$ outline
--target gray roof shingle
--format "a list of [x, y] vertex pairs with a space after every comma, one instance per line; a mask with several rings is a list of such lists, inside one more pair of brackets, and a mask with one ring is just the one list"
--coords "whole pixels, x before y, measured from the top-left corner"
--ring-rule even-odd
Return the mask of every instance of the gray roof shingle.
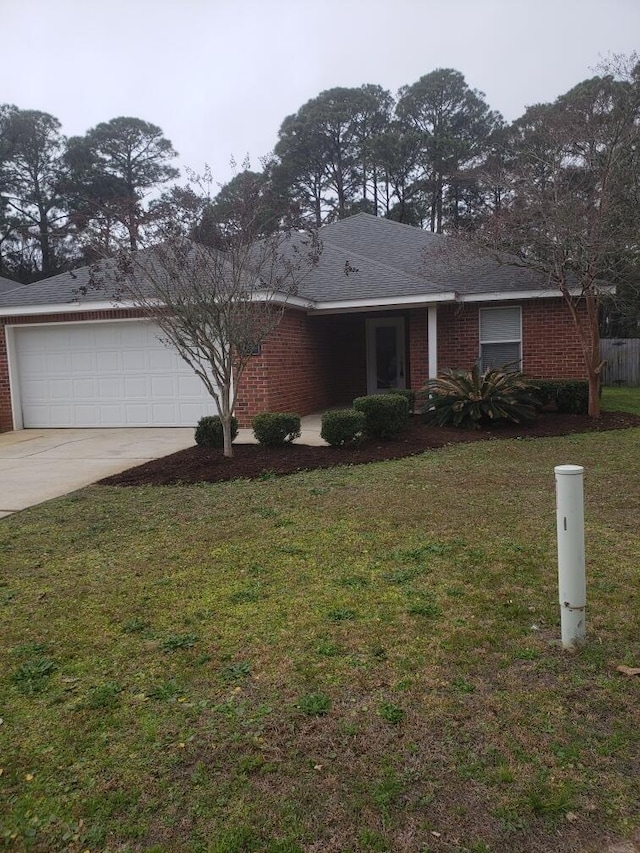
[[22, 286], [20, 283], [14, 281], [1, 276], [0, 277], [0, 294], [4, 293]]
[[[368, 214], [359, 214], [321, 228], [320, 235], [323, 247], [320, 262], [300, 285], [299, 296], [315, 303], [361, 300], [388, 300], [394, 297], [425, 299], [456, 293], [460, 296], [496, 293], [514, 294], [545, 288], [546, 282], [542, 276], [531, 271], [498, 264], [492, 259], [475, 254], [453, 239]], [[15, 285], [13, 289], [0, 294], [0, 311], [4, 308], [82, 304], [109, 301], [107, 293], [90, 285], [90, 267], [84, 267], [25, 286]]]

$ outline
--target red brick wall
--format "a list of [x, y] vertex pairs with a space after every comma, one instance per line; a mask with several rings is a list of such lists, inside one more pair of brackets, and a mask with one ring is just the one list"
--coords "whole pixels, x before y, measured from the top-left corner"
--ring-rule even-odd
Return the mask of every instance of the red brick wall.
[[428, 378], [428, 334], [427, 330], [428, 312], [426, 306], [418, 309], [412, 309], [408, 314], [406, 326], [408, 353], [407, 387], [417, 390], [423, 387]]
[[586, 378], [586, 367], [578, 335], [566, 305], [559, 299], [543, 299], [524, 304], [522, 313], [523, 341], [523, 372], [534, 378]]
[[260, 354], [251, 358], [239, 382], [236, 409], [236, 414], [241, 426], [249, 426], [251, 419], [255, 414], [266, 411], [288, 411], [303, 415], [329, 407], [332, 401], [332, 354], [327, 324], [319, 323], [302, 312], [287, 309], [278, 327], [263, 343]]
[[[578, 336], [568, 311], [560, 299], [545, 298], [537, 300], [529, 300], [522, 303], [522, 327], [523, 373], [534, 378], [583, 378], [585, 374], [584, 360]], [[513, 306], [514, 302], [496, 303], [468, 303], [457, 306], [445, 305], [438, 308], [438, 369], [458, 367], [470, 369], [479, 356], [479, 309], [485, 307]]]

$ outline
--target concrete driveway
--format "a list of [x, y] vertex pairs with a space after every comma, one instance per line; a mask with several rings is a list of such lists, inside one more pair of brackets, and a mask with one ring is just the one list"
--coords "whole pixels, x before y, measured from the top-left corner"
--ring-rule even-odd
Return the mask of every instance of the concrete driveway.
[[[79, 489], [107, 476], [194, 445], [194, 428], [177, 428], [29, 429], [0, 434], [0, 518], [34, 505]], [[325, 445], [320, 437], [321, 415], [308, 415], [301, 420], [302, 435], [296, 442], [311, 445]], [[240, 429], [235, 443], [254, 443], [255, 439], [250, 429]]]
[[100, 479], [153, 459], [181, 450], [194, 444], [193, 428], [115, 428], [111, 429], [29, 429], [0, 434], [0, 517], [79, 489]]

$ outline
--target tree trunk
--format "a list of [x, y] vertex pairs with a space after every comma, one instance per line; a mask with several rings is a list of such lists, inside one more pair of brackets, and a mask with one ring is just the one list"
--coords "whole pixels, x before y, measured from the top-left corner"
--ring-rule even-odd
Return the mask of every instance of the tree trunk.
[[572, 297], [567, 286], [566, 278], [560, 278], [558, 282], [563, 298], [571, 316], [580, 341], [585, 363], [589, 388], [588, 416], [595, 419], [601, 418], [600, 397], [601, 373], [603, 365], [601, 358], [599, 322], [599, 301], [595, 292], [593, 279], [583, 283], [585, 311], [586, 316], [580, 317], [579, 302]]
[[228, 458], [233, 458], [233, 452], [231, 430], [231, 420], [232, 414], [230, 402], [230, 391], [229, 387], [222, 387], [220, 395], [220, 418], [223, 430], [223, 455]]
[[49, 225], [46, 214], [42, 206], [39, 205], [39, 218], [38, 222], [39, 238], [41, 251], [42, 263], [41, 262], [43, 276], [46, 278], [52, 275], [54, 271], [52, 254], [50, 242]]
[[590, 365], [588, 374], [589, 390], [588, 415], [592, 418], [597, 419], [601, 417], [600, 396], [601, 374], [599, 369], [593, 369]]

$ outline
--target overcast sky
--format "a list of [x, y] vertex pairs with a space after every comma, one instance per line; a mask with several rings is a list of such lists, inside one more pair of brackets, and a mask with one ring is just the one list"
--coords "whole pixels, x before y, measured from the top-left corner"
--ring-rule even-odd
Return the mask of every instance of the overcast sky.
[[178, 166], [199, 169], [208, 162], [217, 181], [229, 180], [231, 154], [239, 161], [248, 153], [257, 169], [260, 157], [273, 149], [282, 119], [327, 88], [375, 83], [395, 92], [438, 67], [453, 67], [464, 74], [469, 85], [484, 92], [491, 107], [513, 120], [530, 104], [553, 99], [593, 73], [594, 65], [611, 52], [628, 54], [640, 46], [640, 0], [0, 0], [0, 101], [49, 112], [59, 119], [66, 135], [81, 134], [97, 123], [119, 116], [135, 116], [159, 125], [180, 154]]

